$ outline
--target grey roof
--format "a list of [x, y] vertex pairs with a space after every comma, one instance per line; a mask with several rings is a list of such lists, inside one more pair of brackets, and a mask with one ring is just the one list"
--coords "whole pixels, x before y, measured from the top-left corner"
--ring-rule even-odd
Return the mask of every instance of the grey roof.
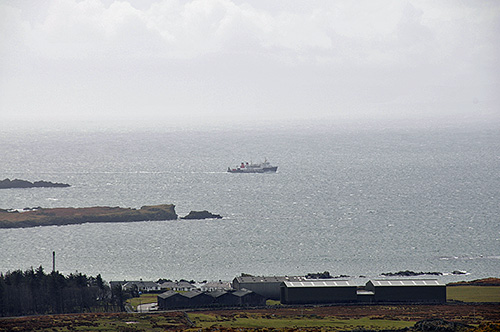
[[163, 293], [158, 295], [158, 297], [165, 299], [173, 296], [178, 295], [180, 296], [180, 294], [174, 291], [170, 290], [167, 291]]
[[191, 291], [184, 293], [180, 294], [188, 298], [193, 298], [200, 295], [205, 294], [205, 295], [207, 294], [203, 292], [198, 290], [191, 290]]
[[284, 281], [284, 285], [289, 288], [293, 288], [314, 287], [356, 287], [356, 285], [350, 281], [346, 280], [332, 280], [318, 279], [320, 280], [297, 281]]
[[440, 282], [436, 279], [385, 279], [383, 280], [373, 280], [371, 281], [374, 286], [444, 286], [446, 285]]
[[159, 285], [163, 288], [173, 288], [177, 286], [177, 283], [172, 281], [166, 281], [168, 282], [164, 282]]
[[177, 283], [176, 287], [189, 288], [197, 288], [194, 285], [186, 281], [181, 281], [177, 282]]
[[286, 281], [297, 281], [308, 280], [304, 277], [296, 276], [242, 276], [234, 278], [240, 283], [249, 283], [274, 282], [278, 283]]
[[213, 282], [207, 282], [203, 284], [200, 285], [200, 287], [205, 288], [224, 289], [231, 289], [232, 287], [231, 283], [229, 282], [215, 281], [211, 281]]
[[238, 290], [232, 293], [232, 294], [236, 296], [241, 297], [245, 296], [245, 295], [254, 293], [255, 292], [245, 289], [240, 289], [242, 290]]
[[222, 290], [215, 290], [217, 291], [213, 291], [206, 293], [209, 295], [215, 298], [217, 298], [226, 294], [230, 294], [229, 292]]

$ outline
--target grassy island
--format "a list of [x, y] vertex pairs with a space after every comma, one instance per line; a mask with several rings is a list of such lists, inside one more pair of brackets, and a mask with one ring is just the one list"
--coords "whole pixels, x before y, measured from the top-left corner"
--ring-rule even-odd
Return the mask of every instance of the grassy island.
[[144, 206], [139, 209], [115, 207], [95, 207], [73, 208], [38, 208], [22, 212], [0, 209], [0, 228], [16, 228], [55, 225], [62, 225], [77, 224], [93, 222], [126, 222], [156, 220], [174, 220], [178, 217], [173, 204], [161, 204], [163, 205]]

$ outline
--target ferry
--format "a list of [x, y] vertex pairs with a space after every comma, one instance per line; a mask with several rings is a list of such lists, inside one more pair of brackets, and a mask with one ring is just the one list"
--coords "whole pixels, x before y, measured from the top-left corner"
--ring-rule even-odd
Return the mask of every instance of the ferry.
[[277, 170], [278, 166], [272, 166], [266, 159], [263, 163], [255, 164], [253, 163], [243, 162], [238, 166], [234, 168], [232, 168], [228, 167], [227, 172], [232, 173], [275, 173]]

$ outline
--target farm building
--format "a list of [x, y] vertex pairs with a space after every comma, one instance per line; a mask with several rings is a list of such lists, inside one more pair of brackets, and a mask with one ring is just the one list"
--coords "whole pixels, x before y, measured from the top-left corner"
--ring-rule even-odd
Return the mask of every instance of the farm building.
[[214, 298], [206, 293], [198, 290], [194, 290], [184, 293], [180, 294], [187, 298], [187, 302], [189, 307], [202, 307], [213, 304], [214, 300]]
[[438, 303], [442, 303], [446, 302], [446, 285], [435, 279], [389, 279], [385, 280], [371, 280], [366, 283], [365, 290], [374, 292], [374, 302], [417, 302]]
[[280, 287], [283, 282], [288, 281], [301, 281], [308, 280], [304, 277], [293, 277], [279, 276], [267, 277], [245, 276], [241, 276], [233, 279], [233, 289], [238, 290], [245, 289], [250, 290], [268, 299], [279, 300], [280, 298]]
[[164, 310], [172, 308], [176, 308], [185, 307], [188, 303], [188, 299], [184, 296], [177, 292], [172, 290], [170, 290], [166, 292], [158, 295], [157, 300], [158, 306], [160, 310]]
[[357, 286], [352, 282], [344, 280], [310, 280], [306, 281], [286, 281], [281, 284], [281, 303], [286, 304], [306, 304], [346, 302], [356, 302], [357, 298]]
[[266, 305], [266, 298], [263, 296], [257, 293], [250, 290], [244, 289], [239, 289], [241, 290], [234, 291], [232, 294], [238, 298], [238, 304], [241, 306], [259, 306]]
[[217, 306], [238, 306], [239, 304], [239, 297], [235, 296], [232, 292], [230, 292], [223, 290], [215, 290], [217, 291], [212, 291], [207, 294], [211, 296], [212, 296], [214, 300], [214, 304]]
[[204, 291], [195, 290], [184, 293], [180, 293], [170, 290], [157, 296], [157, 300], [158, 306], [160, 310], [165, 310], [177, 308], [194, 308], [201, 307], [224, 306], [260, 306], [266, 304], [266, 299], [263, 297], [251, 291], [245, 289], [232, 292], [225, 291], [203, 292]]

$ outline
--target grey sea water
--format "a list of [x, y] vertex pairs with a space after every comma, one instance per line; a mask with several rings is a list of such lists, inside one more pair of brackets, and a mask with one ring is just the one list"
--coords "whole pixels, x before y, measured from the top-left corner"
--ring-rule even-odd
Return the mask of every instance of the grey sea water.
[[[101, 274], [105, 280], [179, 278], [202, 280], [229, 280], [243, 272], [261, 275], [297, 275], [328, 270], [333, 275], [374, 278], [383, 273], [403, 270], [444, 272], [443, 281], [474, 279], [500, 274], [500, 129], [337, 130], [324, 127], [194, 131], [173, 130], [108, 132], [0, 132], [0, 178], [16, 178], [71, 183], [70, 188], [0, 189], [0, 208], [114, 206], [138, 208], [143, 205], [173, 203], [181, 216], [192, 210], [205, 210], [225, 216], [222, 220], [166, 221], [40, 227], [21, 229], [0, 229], [0, 272], [43, 265], [48, 271], [52, 267], [52, 250], [57, 252], [57, 269], [64, 273], [80, 272], [92, 275]], [[277, 174], [228, 174], [226, 169], [243, 161], [260, 161], [265, 158], [279, 166]], [[467, 271], [467, 275], [454, 276], [450, 272]]]

